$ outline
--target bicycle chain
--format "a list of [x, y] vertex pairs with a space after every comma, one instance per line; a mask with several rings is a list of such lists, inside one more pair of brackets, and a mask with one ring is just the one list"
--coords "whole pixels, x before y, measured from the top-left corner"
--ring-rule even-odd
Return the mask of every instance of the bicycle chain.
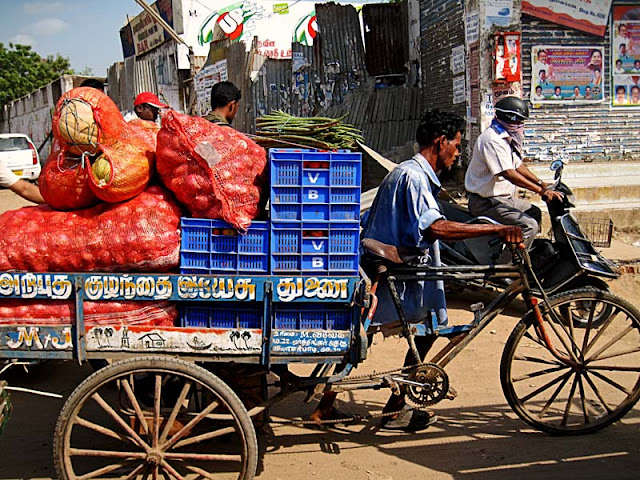
[[413, 369], [425, 365], [429, 365], [429, 363], [420, 363], [415, 365], [406, 366], [381, 372], [374, 372], [369, 374], [365, 374], [353, 376], [348, 377], [344, 379], [345, 383], [349, 381], [363, 379], [369, 379], [373, 380], [375, 377], [387, 375], [391, 373], [402, 372], [406, 370]]
[[[360, 415], [355, 414], [351, 416], [338, 419], [332, 419], [316, 421], [312, 420], [292, 420], [272, 421], [268, 422], [271, 424], [286, 425], [319, 425], [343, 423], [347, 423], [364, 422], [373, 419], [386, 417], [400, 414], [404, 410], [398, 410], [396, 411], [383, 413]], [[373, 380], [376, 377], [390, 374], [416, 368], [427, 364], [421, 363], [380, 372], [376, 372], [350, 377], [344, 380], [350, 381], [362, 379], [369, 379]], [[415, 407], [416, 410], [424, 410], [423, 408]]]
[[[333, 419], [316, 421], [312, 420], [292, 420], [270, 421], [269, 424], [288, 425], [322, 425], [327, 424], [348, 423], [352, 424], [356, 422], [364, 422], [372, 419], [385, 417], [399, 414], [404, 410], [399, 410], [397, 411], [374, 414], [359, 415], [355, 414], [351, 416], [338, 419]], [[419, 408], [415, 408], [416, 410], [421, 409]]]

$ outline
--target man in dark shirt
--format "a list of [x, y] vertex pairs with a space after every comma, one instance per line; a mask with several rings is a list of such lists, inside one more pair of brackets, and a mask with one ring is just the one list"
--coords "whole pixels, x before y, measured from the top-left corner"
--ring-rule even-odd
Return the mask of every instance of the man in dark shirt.
[[223, 81], [212, 86], [211, 93], [211, 105], [212, 111], [204, 117], [210, 121], [219, 125], [230, 126], [237, 113], [241, 94], [240, 90], [232, 83], [227, 81]]

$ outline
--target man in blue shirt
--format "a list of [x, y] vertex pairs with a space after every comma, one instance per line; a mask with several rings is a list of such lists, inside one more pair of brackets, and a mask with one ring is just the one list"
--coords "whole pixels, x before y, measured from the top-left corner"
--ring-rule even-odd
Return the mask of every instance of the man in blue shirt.
[[[450, 168], [460, 155], [460, 147], [464, 126], [463, 119], [453, 114], [434, 110], [427, 112], [421, 121], [416, 134], [419, 151], [413, 158], [402, 163], [387, 175], [381, 184], [369, 214], [363, 221], [364, 226], [362, 238], [372, 238], [381, 242], [399, 247], [416, 247], [429, 255], [432, 264], [437, 264], [439, 253], [437, 239], [456, 240], [487, 235], [495, 235], [510, 243], [522, 242], [522, 234], [519, 227], [498, 225], [471, 225], [445, 220], [435, 199], [441, 187], [436, 173]], [[408, 322], [415, 323], [429, 319], [433, 311], [441, 324], [446, 324], [447, 319], [444, 293], [441, 282], [405, 282], [396, 285]], [[385, 417], [383, 428], [410, 431], [422, 430], [435, 421], [434, 413], [407, 408], [404, 395], [403, 391], [398, 395], [392, 395], [382, 412], [402, 412], [393, 416]], [[378, 303], [372, 326], [385, 332], [397, 330], [399, 319], [387, 287], [380, 284], [377, 291]], [[340, 414], [333, 408], [336, 392], [326, 392], [311, 419], [318, 421], [335, 418]], [[434, 336], [415, 337], [418, 353], [424, 359], [429, 349], [435, 340]], [[405, 365], [416, 364], [410, 350], [405, 358]]]

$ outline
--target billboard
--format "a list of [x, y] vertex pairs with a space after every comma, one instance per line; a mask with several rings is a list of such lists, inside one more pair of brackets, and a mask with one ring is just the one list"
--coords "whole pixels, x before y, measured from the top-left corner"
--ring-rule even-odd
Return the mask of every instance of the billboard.
[[586, 0], [522, 0], [522, 13], [537, 17], [550, 22], [559, 24], [595, 35], [604, 36], [612, 3], [612, 0], [600, 0], [594, 1]]
[[611, 63], [612, 67], [611, 86], [611, 106], [619, 108], [640, 108], [640, 5], [617, 5], [613, 6], [611, 36]]
[[[138, 15], [132, 18], [120, 31], [120, 35], [124, 59], [133, 55], [142, 55], [156, 48], [171, 38], [161, 25], [147, 12], [143, 11]], [[170, 0], [158, 0], [151, 6], [169, 26], [174, 27], [172, 1]]]
[[603, 78], [605, 78], [604, 65], [604, 46], [572, 46], [568, 47], [540, 45], [532, 47], [532, 54], [531, 103], [538, 104], [596, 103], [604, 100]]

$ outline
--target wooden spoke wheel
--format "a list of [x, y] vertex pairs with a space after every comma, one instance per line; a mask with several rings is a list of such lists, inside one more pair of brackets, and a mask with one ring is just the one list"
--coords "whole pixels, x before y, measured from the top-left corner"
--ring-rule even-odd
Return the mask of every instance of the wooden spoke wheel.
[[257, 464], [258, 447], [254, 428], [245, 408], [232, 390], [216, 376], [195, 364], [173, 358], [155, 356], [134, 358], [114, 363], [94, 373], [76, 388], [64, 405], [57, 422], [54, 441], [54, 460], [60, 478], [65, 480], [161, 478], [182, 479], [190, 478], [250, 480], [254, 477]]
[[589, 433], [602, 429], [624, 416], [640, 398], [640, 312], [627, 302], [607, 292], [592, 290], [575, 290], [552, 297], [548, 306], [541, 305], [545, 332], [554, 351], [549, 349], [531, 312], [516, 327], [505, 345], [501, 366], [501, 380], [504, 393], [510, 405], [523, 420], [535, 428], [553, 434], [572, 435]]

